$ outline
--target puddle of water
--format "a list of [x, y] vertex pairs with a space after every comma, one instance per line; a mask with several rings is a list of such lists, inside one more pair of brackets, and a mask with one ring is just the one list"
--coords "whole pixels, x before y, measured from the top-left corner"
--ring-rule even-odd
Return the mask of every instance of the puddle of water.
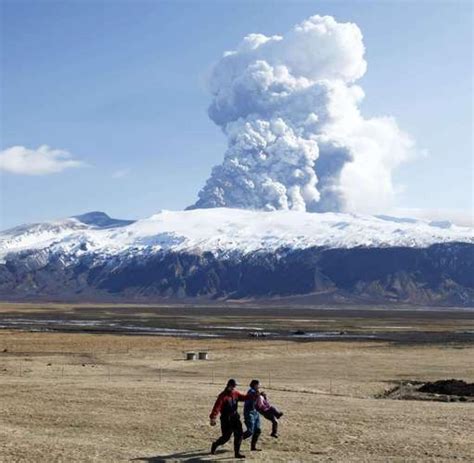
[[377, 338], [377, 335], [361, 334], [348, 333], [334, 332], [307, 332], [303, 334], [293, 334], [292, 336], [296, 338], [372, 338]]
[[47, 319], [28, 319], [24, 318], [18, 319], [4, 318], [0, 324], [0, 328], [4, 329], [13, 328], [19, 328], [26, 329], [30, 331], [53, 331], [50, 326], [54, 326], [55, 330], [73, 328], [85, 328], [83, 329], [93, 328], [109, 330], [119, 333], [145, 333], [154, 335], [167, 336], [204, 337], [218, 337], [217, 334], [180, 329], [128, 325], [124, 325], [119, 323], [100, 320], [69, 320]]

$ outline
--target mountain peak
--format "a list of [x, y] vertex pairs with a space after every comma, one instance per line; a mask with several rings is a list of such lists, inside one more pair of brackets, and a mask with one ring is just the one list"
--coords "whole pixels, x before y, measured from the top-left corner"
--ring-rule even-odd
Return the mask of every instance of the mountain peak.
[[82, 223], [93, 226], [101, 228], [110, 228], [115, 227], [126, 226], [131, 224], [135, 221], [131, 220], [115, 219], [111, 217], [105, 213], [101, 211], [92, 211], [86, 213], [74, 216], [72, 218], [77, 220]]

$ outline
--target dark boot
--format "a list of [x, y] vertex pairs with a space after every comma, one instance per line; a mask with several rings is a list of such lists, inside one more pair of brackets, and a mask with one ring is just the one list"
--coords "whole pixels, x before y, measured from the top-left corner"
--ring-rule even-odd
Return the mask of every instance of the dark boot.
[[235, 458], [245, 458], [245, 456], [240, 453], [240, 449], [242, 441], [243, 433], [242, 434], [242, 429], [240, 426], [240, 430], [236, 430], [234, 433], [234, 450]]
[[278, 422], [277, 420], [273, 415], [271, 420], [272, 424], [272, 428], [271, 437], [278, 438]]
[[240, 449], [242, 441], [242, 432], [240, 431], [241, 432], [234, 433], [234, 450], [235, 458], [238, 459], [245, 459], [245, 455], [244, 455], [240, 453]]
[[258, 451], [260, 450], [256, 448], [257, 442], [261, 433], [261, 431], [258, 427], [256, 430], [255, 428], [253, 435], [252, 434], [251, 446], [251, 450], [254, 451]]

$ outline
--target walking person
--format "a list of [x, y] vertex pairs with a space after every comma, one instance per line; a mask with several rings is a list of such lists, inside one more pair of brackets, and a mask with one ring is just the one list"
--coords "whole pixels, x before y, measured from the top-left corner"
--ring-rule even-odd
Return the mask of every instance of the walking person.
[[220, 412], [221, 436], [217, 440], [212, 443], [211, 450], [211, 454], [215, 454], [218, 447], [228, 442], [233, 434], [234, 436], [234, 450], [235, 458], [242, 459], [246, 456], [240, 453], [240, 449], [242, 441], [243, 433], [242, 425], [238, 411], [238, 402], [247, 400], [247, 396], [236, 390], [237, 382], [233, 379], [229, 379], [225, 388], [218, 396], [210, 415], [210, 425], [215, 426], [217, 417]]
[[256, 405], [259, 395], [259, 380], [253, 379], [250, 383], [248, 392], [247, 393], [247, 397], [244, 404], [244, 421], [247, 429], [244, 434], [243, 438], [246, 439], [251, 437], [251, 451], [260, 451], [261, 449], [257, 448], [257, 442], [260, 436], [261, 432], [260, 417]]

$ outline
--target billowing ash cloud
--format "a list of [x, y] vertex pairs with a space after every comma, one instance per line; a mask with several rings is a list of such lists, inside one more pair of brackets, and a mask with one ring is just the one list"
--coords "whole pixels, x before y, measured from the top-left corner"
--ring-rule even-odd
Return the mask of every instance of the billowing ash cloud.
[[223, 163], [214, 168], [194, 207], [230, 207], [273, 210], [288, 209], [314, 211], [374, 211], [386, 206], [394, 196], [391, 171], [410, 156], [412, 142], [408, 136], [400, 131], [394, 119], [388, 117], [364, 119], [357, 108], [364, 95], [363, 90], [353, 83], [366, 72], [362, 34], [356, 24], [338, 23], [330, 16], [313, 16], [295, 27], [285, 35], [268, 37], [261, 34], [251, 34], [244, 38], [235, 51], [227, 52], [214, 67], [210, 79], [210, 87], [213, 97], [209, 110], [210, 118], [220, 126], [229, 140]]

